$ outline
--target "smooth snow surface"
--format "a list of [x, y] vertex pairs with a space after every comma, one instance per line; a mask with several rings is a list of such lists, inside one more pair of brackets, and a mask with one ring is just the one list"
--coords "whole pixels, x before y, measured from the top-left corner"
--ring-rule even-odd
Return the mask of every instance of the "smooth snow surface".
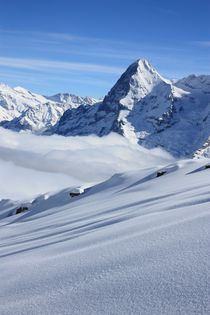
[[[64, 315], [141, 314], [156, 315], [165, 314], [210, 314], [210, 194], [210, 170], [203, 167], [208, 160], [200, 161], [181, 161], [165, 166], [162, 170], [168, 173], [156, 178], [157, 166], [115, 175], [108, 180], [85, 191], [81, 196], [70, 198], [68, 188], [54, 195], [44, 195], [34, 200], [27, 212], [0, 220], [0, 237], [1, 241], [0, 254], [0, 315]], [[14, 208], [8, 201], [2, 201], [2, 211], [11, 213]]]

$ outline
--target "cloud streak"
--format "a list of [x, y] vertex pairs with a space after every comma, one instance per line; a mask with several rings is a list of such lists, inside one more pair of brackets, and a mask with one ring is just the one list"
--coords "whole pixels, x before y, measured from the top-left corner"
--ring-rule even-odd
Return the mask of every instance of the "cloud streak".
[[85, 36], [80, 36], [73, 34], [68, 33], [50, 32], [43, 32], [29, 31], [9, 30], [0, 29], [0, 34], [12, 36], [15, 36], [31, 38], [38, 38], [42, 39], [44, 44], [44, 37], [48, 43], [48, 40], [52, 40], [52, 42], [72, 42], [79, 42], [99, 44], [109, 44], [126, 45], [126, 42], [117, 40], [113, 40], [101, 38]]
[[[30, 45], [35, 44], [34, 47], [36, 50], [71, 54], [104, 58], [111, 58], [128, 60], [139, 58], [139, 54], [143, 52], [147, 53], [151, 51], [168, 51], [173, 50], [180, 51], [184, 51], [184, 47], [180, 48], [163, 45], [152, 45], [149, 43], [142, 42], [141, 44], [137, 42], [127, 41], [112, 40], [103, 38], [97, 38], [81, 36], [73, 35], [75, 34], [61, 33], [40, 32], [26, 31], [0, 30], [0, 35], [13, 37], [15, 41], [17, 37], [21, 40], [27, 40], [27, 43], [30, 42]], [[14, 40], [10, 43], [13, 44]]]
[[[69, 33], [6, 30], [0, 29], [1, 52], [0, 61], [0, 69], [5, 75], [1, 75], [1, 79], [10, 85], [25, 85], [29, 89], [36, 89], [36, 86], [42, 86], [36, 92], [50, 95], [60, 90], [67, 91], [77, 94], [94, 94], [98, 96], [104, 95], [129, 65], [137, 59], [142, 58], [148, 59], [166, 77], [178, 78], [181, 76], [185, 76], [193, 72], [199, 73], [203, 72], [202, 67], [202, 62], [199, 63], [199, 69], [194, 69], [195, 62], [195, 58], [188, 58], [192, 50], [192, 46], [203, 54], [208, 52], [210, 41], [187, 42], [181, 43], [159, 42], [155, 43], [146, 38], [142, 34], [142, 40], [131, 41], [127, 40], [125, 41], [85, 36], [80, 36]], [[178, 68], [187, 70], [185, 72], [177, 73]], [[93, 91], [89, 92], [90, 86], [95, 86]], [[206, 68], [209, 62], [207, 61], [205, 65]], [[22, 74], [18, 76], [18, 72]], [[11, 74], [13, 71], [13, 78]]]
[[67, 72], [71, 71], [82, 72], [93, 73], [116, 74], [121, 74], [125, 69], [120, 67], [115, 67], [97, 64], [90, 63], [70, 62], [60, 61], [54, 60], [36, 59], [14, 58], [10, 58], [1, 56], [0, 59], [0, 66], [12, 68], [26, 69], [31, 70], [44, 71], [42, 70], [52, 71]]

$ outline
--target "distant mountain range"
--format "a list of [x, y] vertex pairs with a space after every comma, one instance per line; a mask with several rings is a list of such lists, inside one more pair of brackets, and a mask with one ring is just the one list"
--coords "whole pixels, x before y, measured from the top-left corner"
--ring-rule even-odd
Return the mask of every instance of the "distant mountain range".
[[2, 127], [16, 131], [26, 130], [30, 130], [34, 132], [42, 133], [42, 132], [56, 124], [63, 114], [68, 109], [73, 109], [86, 104], [92, 105], [99, 101], [98, 100], [90, 97], [80, 97], [72, 94], [64, 93], [57, 94], [49, 97], [36, 94], [29, 91], [21, 87], [12, 88], [4, 84], [0, 84], [0, 124]]
[[1, 126], [17, 131], [29, 129], [36, 132], [48, 134], [58, 134], [66, 136], [85, 135], [95, 134], [99, 136], [103, 136], [113, 132], [119, 133], [133, 142], [138, 143], [148, 148], [162, 147], [176, 157], [184, 156], [188, 157], [195, 156], [210, 156], [210, 75], [190, 76], [175, 82], [164, 78], [145, 60], [140, 59], [131, 64], [106, 96], [103, 101], [87, 97], [84, 98], [69, 94], [60, 94], [50, 97], [44, 97], [30, 92], [22, 88], [13, 89], [0, 84], [0, 116]]

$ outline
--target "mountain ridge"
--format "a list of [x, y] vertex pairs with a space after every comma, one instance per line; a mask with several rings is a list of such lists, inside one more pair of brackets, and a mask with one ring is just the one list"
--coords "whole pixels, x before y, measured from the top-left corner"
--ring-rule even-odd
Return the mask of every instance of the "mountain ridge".
[[22, 87], [18, 87], [12, 88], [4, 84], [0, 84], [0, 125], [5, 128], [10, 129], [15, 131], [28, 130], [41, 133], [48, 128], [52, 127], [61, 117], [66, 110], [70, 108], [75, 108], [83, 104], [95, 104], [99, 100], [89, 97], [82, 97], [67, 93], [62, 93], [51, 96], [43, 96], [32, 92]]
[[[15, 130], [14, 125], [18, 130], [27, 129], [35, 130], [48, 135], [55, 134], [66, 136], [81, 136], [93, 134], [101, 137], [107, 135], [111, 132], [115, 132], [127, 138], [132, 142], [137, 143], [147, 148], [161, 147], [176, 157], [184, 156], [191, 157], [197, 152], [203, 152], [201, 149], [207, 141], [210, 135], [210, 76], [206, 75], [195, 76], [191, 75], [175, 82], [169, 80], [162, 77], [154, 67], [146, 59], [138, 59], [128, 67], [102, 101], [91, 98], [83, 98], [67, 93], [62, 93], [46, 98], [42, 96], [48, 102], [43, 105], [40, 99], [38, 105], [36, 104], [34, 108], [27, 111], [9, 121], [7, 120], [1, 123], [3, 127]], [[20, 88], [16, 88], [18, 93], [23, 93], [24, 89]], [[51, 110], [50, 119], [46, 118]], [[44, 120], [41, 126], [37, 123]], [[43, 114], [39, 118], [39, 113]], [[29, 124], [33, 120], [33, 125]]]
[[99, 136], [103, 136], [111, 132], [116, 132], [124, 136], [133, 142], [138, 143], [148, 148], [152, 148], [158, 146], [162, 147], [175, 156], [191, 156], [204, 145], [210, 134], [209, 121], [210, 117], [210, 76], [198, 76], [192, 75], [176, 82], [171, 81], [162, 77], [146, 60], [138, 60], [129, 66], [116, 83], [97, 108], [85, 108], [72, 111], [66, 111], [51, 132], [67, 136], [95, 134]]

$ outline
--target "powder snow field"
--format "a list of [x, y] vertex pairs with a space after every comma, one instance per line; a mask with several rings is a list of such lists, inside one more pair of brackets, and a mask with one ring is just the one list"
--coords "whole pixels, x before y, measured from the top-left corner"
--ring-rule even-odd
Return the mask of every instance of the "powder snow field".
[[69, 198], [69, 188], [54, 195], [43, 195], [34, 201], [30, 211], [5, 218], [0, 221], [0, 315], [29, 315], [118, 314], [210, 314], [210, 205], [210, 169], [202, 169], [209, 160], [192, 161], [186, 160], [169, 164], [165, 169], [168, 173], [156, 178], [157, 168], [151, 167], [114, 175], [108, 180], [92, 187], [79, 197]]

